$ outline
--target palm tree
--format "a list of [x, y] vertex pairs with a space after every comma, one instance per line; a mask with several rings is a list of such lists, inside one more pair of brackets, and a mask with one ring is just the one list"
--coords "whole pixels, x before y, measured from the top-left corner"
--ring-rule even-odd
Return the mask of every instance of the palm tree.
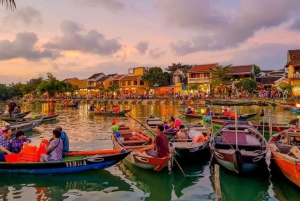
[[16, 9], [16, 5], [15, 0], [0, 0], [0, 2], [3, 6], [4, 2], [8, 8], [9, 6], [12, 10]]

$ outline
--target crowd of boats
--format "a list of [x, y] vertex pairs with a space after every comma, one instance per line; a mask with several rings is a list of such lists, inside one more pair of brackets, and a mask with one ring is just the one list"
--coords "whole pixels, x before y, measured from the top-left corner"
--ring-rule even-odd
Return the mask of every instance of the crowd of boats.
[[[300, 180], [297, 175], [300, 174], [300, 132], [298, 121], [292, 121], [295, 125], [264, 124], [246, 121], [257, 114], [236, 114], [236, 106], [243, 105], [263, 105], [263, 103], [253, 102], [249, 101], [245, 102], [229, 101], [215, 101], [208, 104], [213, 105], [232, 106], [235, 110], [231, 111], [234, 115], [225, 116], [221, 113], [217, 114], [210, 111], [205, 114], [194, 114], [194, 116], [189, 116], [186, 111], [180, 113], [186, 117], [201, 118], [209, 117], [209, 121], [204, 121], [202, 124], [198, 123], [186, 128], [181, 126], [181, 121], [172, 119], [170, 120], [151, 115], [145, 122], [140, 122], [129, 114], [130, 110], [118, 111], [106, 111], [106, 109], [91, 112], [91, 114], [98, 114], [125, 115], [140, 124], [144, 129], [139, 129], [123, 123], [118, 125], [112, 125], [111, 138], [115, 148], [111, 150], [75, 151], [69, 152], [68, 156], [61, 161], [57, 162], [47, 162], [43, 163], [35, 161], [19, 162], [0, 162], [0, 172], [47, 173], [63, 173], [78, 172], [97, 169], [103, 169], [113, 165], [124, 159], [135, 166], [156, 171], [160, 171], [174, 161], [178, 164], [177, 159], [201, 159], [203, 156], [211, 153], [213, 157], [222, 166], [229, 170], [238, 174], [255, 170], [266, 161], [266, 155], [269, 150], [272, 154], [272, 158], [286, 177], [300, 187]], [[13, 119], [6, 116], [1, 116], [2, 120], [8, 122], [13, 131], [21, 130], [26, 131], [31, 129], [43, 122], [56, 119], [59, 114], [52, 114], [25, 118], [31, 111], [16, 114]], [[160, 157], [154, 157], [140, 150], [147, 148], [155, 142], [156, 133], [155, 130], [158, 126], [162, 126], [166, 129], [162, 132], [168, 137], [168, 143], [170, 154]], [[260, 129], [273, 130], [275, 134], [271, 135], [268, 142], [262, 134]], [[178, 132], [186, 133], [186, 137], [182, 138], [178, 138]], [[69, 107], [78, 107], [71, 104], [64, 106]], [[216, 132], [212, 129], [217, 126], [219, 128]], [[36, 147], [36, 152], [39, 152], [39, 147]], [[170, 129], [170, 122], [174, 126]]]

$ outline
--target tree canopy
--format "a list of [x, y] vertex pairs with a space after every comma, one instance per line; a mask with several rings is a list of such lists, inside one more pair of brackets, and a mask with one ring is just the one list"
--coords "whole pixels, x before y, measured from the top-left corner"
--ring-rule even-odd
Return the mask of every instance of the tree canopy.
[[230, 69], [231, 65], [224, 66], [220, 65], [218, 65], [211, 69], [210, 70], [210, 75], [212, 80], [211, 85], [214, 87], [220, 85], [230, 84], [230, 83], [232, 76], [230, 74]]
[[261, 71], [260, 67], [255, 64], [253, 65], [254, 67], [254, 73], [256, 77], [258, 76]]
[[179, 63], [175, 64], [177, 63], [172, 63], [172, 65], [167, 67], [168, 68], [164, 69], [172, 74], [177, 70], [179, 69], [183, 71], [184, 73], [188, 73], [186, 72], [191, 69], [193, 66], [191, 65], [186, 64], [184, 65], [181, 63]]
[[142, 76], [142, 78], [144, 81], [148, 81], [152, 87], [155, 86], [155, 87], [158, 86], [168, 85], [170, 83], [170, 79], [171, 75], [167, 72], [163, 72], [163, 70], [159, 67], [151, 67], [148, 72]]
[[242, 89], [242, 90], [250, 92], [250, 93], [257, 89], [257, 87], [259, 83], [254, 80], [250, 78], [246, 78], [242, 80], [237, 84], [237, 87]]
[[12, 10], [16, 9], [16, 5], [15, 0], [0, 0], [0, 2], [3, 6], [4, 2], [8, 8], [9, 6]]

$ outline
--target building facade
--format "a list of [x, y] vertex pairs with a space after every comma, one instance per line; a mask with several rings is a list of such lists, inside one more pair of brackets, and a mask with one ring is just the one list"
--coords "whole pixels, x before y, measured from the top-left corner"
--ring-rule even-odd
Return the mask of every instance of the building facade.
[[286, 69], [287, 67], [287, 77], [288, 75], [289, 82], [293, 87], [293, 94], [298, 96], [299, 94], [300, 96], [300, 49], [298, 50], [288, 50], [287, 57], [287, 63], [285, 67]]

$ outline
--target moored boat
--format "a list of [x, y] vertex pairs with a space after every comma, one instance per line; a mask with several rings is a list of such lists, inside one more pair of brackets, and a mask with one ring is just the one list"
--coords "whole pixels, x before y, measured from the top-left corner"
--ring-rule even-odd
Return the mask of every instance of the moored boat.
[[[152, 136], [155, 136], [155, 130], [158, 125], [164, 125], [164, 121], [163, 123], [162, 118], [156, 117], [152, 115], [150, 115], [146, 120], [146, 126], [149, 131], [151, 131], [151, 133], [149, 132], [148, 134]], [[164, 133], [168, 135], [170, 140], [170, 137], [175, 135], [178, 130], [178, 129], [173, 130], [175, 131], [171, 131], [165, 130]]]
[[124, 159], [128, 162], [138, 167], [145, 169], [149, 169], [153, 170], [158, 171], [162, 170], [167, 164], [169, 160], [169, 156], [167, 156], [160, 158], [155, 158], [145, 153], [146, 152], [140, 153], [140, 149], [144, 148], [151, 144], [152, 144], [152, 140], [148, 135], [134, 131], [124, 126], [120, 126], [119, 131], [113, 134], [112, 136], [112, 140], [115, 148], [120, 149], [124, 148], [128, 150], [134, 150]]
[[111, 116], [121, 116], [126, 114], [130, 112], [132, 110], [130, 109], [128, 110], [122, 110], [118, 112], [108, 111], [90, 111], [90, 114], [96, 115]]
[[61, 105], [61, 107], [71, 107], [76, 108], [80, 105], [76, 104], [69, 104], [67, 105]]
[[37, 119], [39, 120], [34, 120], [23, 122], [17, 122], [13, 124], [10, 124], [9, 127], [11, 128], [12, 132], [12, 134], [17, 134], [15, 133], [19, 130], [25, 131], [23, 132], [29, 131], [36, 127], [37, 126], [41, 123], [42, 119]]
[[223, 166], [228, 169], [237, 173], [246, 172], [251, 171], [258, 167], [259, 164], [265, 160], [266, 153], [268, 153], [267, 142], [261, 133], [259, 132], [247, 122], [228, 122], [211, 138], [209, 145], [212, 153], [215, 159]]
[[42, 174], [47, 174], [70, 173], [79, 172], [91, 170], [95, 170], [104, 169], [113, 165], [124, 159], [132, 151], [118, 150], [119, 151], [113, 150], [96, 150], [98, 151], [83, 152], [79, 151], [75, 152], [70, 152], [68, 156], [61, 161], [55, 162], [0, 162], [0, 172], [5, 173], [19, 173]]
[[300, 143], [300, 130], [297, 128], [290, 128], [289, 130], [283, 131], [277, 134], [272, 136], [269, 140], [269, 147], [272, 155], [275, 162], [278, 166], [279, 168], [288, 179], [300, 187], [300, 177], [299, 179], [300, 171], [300, 157], [299, 153]]
[[14, 119], [6, 118], [2, 118], [2, 121], [4, 121], [8, 123], [12, 123], [12, 124], [16, 122], [24, 122], [33, 120], [37, 120], [42, 119], [41, 123], [42, 122], [51, 121], [56, 119], [59, 115], [60, 114], [55, 114], [53, 115], [44, 115], [36, 116], [32, 119], [33, 118], [26, 118]]
[[198, 123], [188, 129], [189, 134], [189, 138], [187, 139], [181, 139], [179, 140], [175, 138], [172, 138], [170, 142], [170, 147], [174, 148], [175, 154], [177, 156], [183, 159], [188, 158], [194, 157], [199, 154], [201, 153], [208, 148], [209, 140], [207, 140], [200, 142], [193, 142], [196, 137], [200, 134], [204, 133], [205, 131], [209, 136], [210, 132], [206, 127], [206, 126], [199, 123]]
[[[22, 118], [28, 115], [31, 111], [27, 111], [25, 112], [14, 114], [13, 113], [13, 118]], [[0, 115], [0, 117], [8, 117], [11, 115], [7, 114], [3, 114], [5, 115]]]
[[[213, 119], [218, 119], [226, 121], [234, 120], [234, 117], [232, 116], [226, 116], [218, 113], [214, 113], [211, 115], [195, 114], [187, 114], [184, 112], [180, 111], [180, 113], [186, 117], [196, 118], [203, 119], [205, 117], [211, 117]], [[240, 121], [246, 121], [248, 119], [253, 117], [257, 115], [256, 113], [251, 113], [253, 114], [238, 114], [237, 120], [238, 119]]]

